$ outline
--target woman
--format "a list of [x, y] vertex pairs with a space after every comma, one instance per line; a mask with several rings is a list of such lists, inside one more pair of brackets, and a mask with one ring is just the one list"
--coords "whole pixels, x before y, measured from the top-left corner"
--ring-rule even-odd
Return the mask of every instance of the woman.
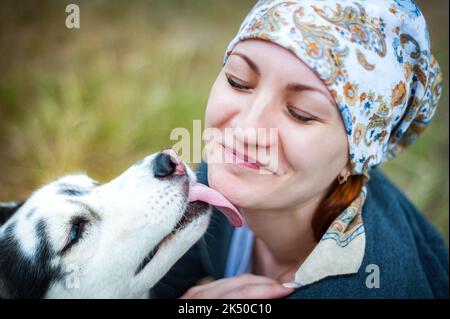
[[[408, 297], [448, 298], [448, 254], [442, 239], [411, 203], [376, 167], [386, 160], [392, 159], [421, 133], [433, 117], [441, 92], [441, 72], [431, 53], [425, 19], [412, 1], [289, 1], [270, 0], [258, 2], [247, 16], [226, 52], [223, 67], [212, 88], [205, 115], [206, 127], [218, 129], [225, 136], [225, 129], [233, 128], [232, 139], [216, 139], [210, 144], [212, 152], [224, 153], [229, 162], [202, 164], [198, 178], [223, 194], [240, 209], [246, 221], [246, 227], [233, 229], [220, 215], [214, 215], [208, 233], [173, 268], [152, 292], [154, 297], [215, 298], [400, 298]], [[278, 128], [275, 138], [257, 138], [255, 134], [245, 134], [245, 129]], [[258, 159], [260, 149], [269, 152], [276, 149], [277, 159], [263, 162]], [[198, 280], [209, 275], [217, 280], [196, 286]]]

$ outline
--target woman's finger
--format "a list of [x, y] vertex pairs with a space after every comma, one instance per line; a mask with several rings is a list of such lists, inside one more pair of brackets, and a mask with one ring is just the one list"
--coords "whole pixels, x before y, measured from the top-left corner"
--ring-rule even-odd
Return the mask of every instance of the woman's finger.
[[241, 285], [246, 284], [257, 284], [272, 283], [276, 283], [275, 280], [267, 277], [254, 275], [250, 274], [245, 274], [230, 278], [226, 278], [218, 280], [205, 284], [196, 286], [189, 289], [181, 298], [217, 298]]
[[[283, 296], [292, 292], [292, 289], [286, 288], [282, 286], [275, 280], [267, 277], [246, 274], [240, 276], [218, 280], [210, 283], [194, 287], [188, 290], [181, 298], [184, 299], [196, 298], [200, 299], [207, 298], [222, 298], [226, 295], [233, 293], [233, 295], [246, 295], [246, 286], [259, 286], [260, 288], [268, 286], [265, 291], [268, 290], [268, 293], [262, 293], [263, 297], [260, 298], [278, 298], [279, 296]], [[238, 293], [235, 291], [243, 291], [242, 293]], [[274, 286], [278, 289], [273, 290]]]
[[229, 292], [222, 296], [222, 298], [227, 299], [275, 299], [284, 297], [292, 293], [294, 289], [292, 288], [287, 288], [283, 286], [278, 283], [264, 284], [247, 285], [241, 286], [237, 289]]
[[255, 275], [251, 274], [243, 274], [238, 276], [234, 277], [217, 280], [207, 284], [208, 288], [212, 288], [220, 286], [225, 287], [231, 287], [229, 288], [235, 287], [241, 284], [261, 284], [276, 283], [278, 282], [274, 279], [268, 277]]
[[278, 284], [276, 280], [267, 277], [248, 274], [244, 274], [242, 275], [230, 278], [226, 278], [214, 281], [213, 282], [197, 286], [191, 288], [180, 298], [205, 298], [207, 294], [209, 298], [218, 298], [223, 295], [230, 291], [234, 290], [238, 287], [243, 285], [258, 284]]

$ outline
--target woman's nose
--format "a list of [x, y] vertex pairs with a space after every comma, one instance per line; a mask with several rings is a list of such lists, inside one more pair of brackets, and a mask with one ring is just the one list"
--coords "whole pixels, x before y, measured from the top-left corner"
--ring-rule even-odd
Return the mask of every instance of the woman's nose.
[[278, 127], [276, 121], [277, 117], [276, 112], [267, 102], [265, 104], [256, 102], [244, 111], [243, 109], [235, 119], [233, 126], [235, 129], [235, 137], [250, 144], [271, 145], [270, 130]]

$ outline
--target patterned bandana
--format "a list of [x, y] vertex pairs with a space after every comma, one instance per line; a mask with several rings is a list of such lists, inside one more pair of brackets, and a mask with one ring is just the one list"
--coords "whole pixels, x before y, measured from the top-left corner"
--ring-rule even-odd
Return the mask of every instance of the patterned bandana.
[[352, 174], [366, 174], [369, 169], [395, 157], [405, 148], [412, 144], [416, 137], [422, 133], [433, 117], [441, 92], [442, 75], [439, 65], [430, 52], [430, 40], [425, 20], [419, 9], [412, 0], [356, 0], [352, 1], [336, 0], [299, 0], [295, 1], [259, 0], [244, 20], [237, 34], [229, 44], [224, 59], [224, 65], [237, 42], [247, 39], [260, 39], [270, 41], [290, 50], [315, 72], [328, 88], [335, 100], [345, 125], [353, 170]]

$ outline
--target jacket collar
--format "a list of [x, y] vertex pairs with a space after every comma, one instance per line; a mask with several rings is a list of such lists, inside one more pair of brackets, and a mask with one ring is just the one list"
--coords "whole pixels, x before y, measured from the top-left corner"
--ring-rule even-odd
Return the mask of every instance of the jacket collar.
[[364, 256], [366, 239], [365, 230], [362, 218], [362, 208], [366, 198], [367, 192], [367, 188], [365, 184], [361, 190], [360, 194], [335, 220], [330, 226], [317, 245], [296, 272], [294, 281], [297, 285], [304, 286], [320, 280], [326, 277], [340, 275], [357, 273], [362, 263]]

